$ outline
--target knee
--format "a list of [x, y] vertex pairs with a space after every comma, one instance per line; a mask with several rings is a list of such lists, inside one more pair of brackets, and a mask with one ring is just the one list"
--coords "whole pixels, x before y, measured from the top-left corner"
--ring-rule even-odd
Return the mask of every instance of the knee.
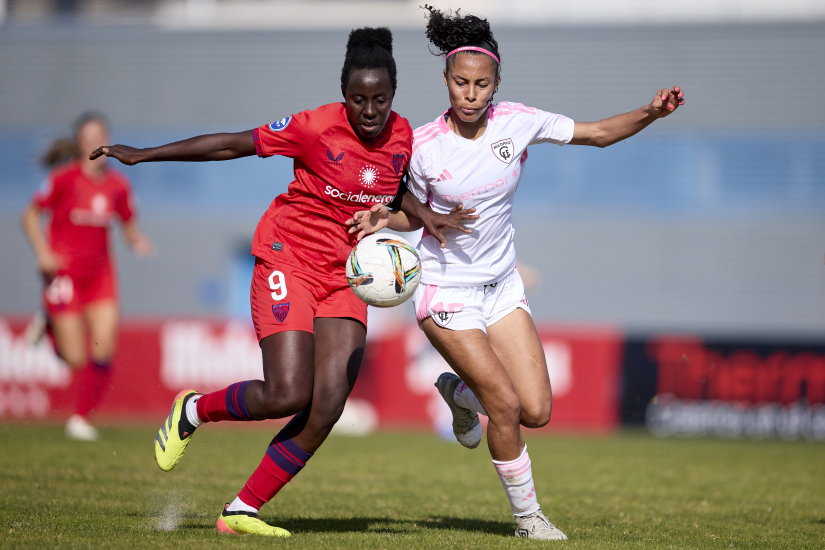
[[550, 422], [552, 407], [552, 401], [548, 400], [529, 404], [522, 404], [521, 413], [521, 423], [524, 427], [531, 428], [540, 428], [545, 426]]
[[500, 392], [495, 398], [493, 404], [489, 408], [485, 403], [485, 409], [488, 414], [488, 418], [495, 423], [505, 425], [517, 425], [520, 423], [521, 411], [521, 406], [517, 395], [514, 390], [513, 391]]
[[261, 402], [261, 406], [265, 419], [275, 419], [282, 418], [296, 414], [304, 410], [310, 403], [312, 399], [312, 392], [311, 385], [299, 384], [295, 384], [286, 386], [278, 384], [266, 384], [265, 382]]
[[88, 360], [86, 354], [81, 351], [74, 352], [61, 350], [59, 353], [60, 358], [73, 370], [77, 370], [83, 368], [88, 364]]

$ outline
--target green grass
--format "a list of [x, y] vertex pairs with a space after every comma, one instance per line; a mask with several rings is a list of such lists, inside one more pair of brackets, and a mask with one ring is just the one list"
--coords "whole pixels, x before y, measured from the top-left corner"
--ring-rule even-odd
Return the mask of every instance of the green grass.
[[261, 457], [270, 437], [268, 432], [207, 427], [199, 431], [181, 464], [171, 473], [162, 473], [155, 465], [151, 448], [153, 429], [104, 429], [101, 443], [89, 444], [65, 441], [59, 427], [0, 425], [0, 548], [273, 548], [512, 548], [550, 544], [572, 548], [825, 548], [825, 446], [818, 444], [677, 439], [659, 440], [634, 431], [609, 438], [527, 437], [543, 511], [571, 538], [565, 542], [544, 543], [513, 539], [513, 519], [485, 447], [472, 451], [425, 434], [381, 434], [363, 438], [332, 437], [296, 479], [262, 511], [263, 519], [292, 531], [290, 540], [219, 536], [214, 524], [224, 502], [232, 500]]

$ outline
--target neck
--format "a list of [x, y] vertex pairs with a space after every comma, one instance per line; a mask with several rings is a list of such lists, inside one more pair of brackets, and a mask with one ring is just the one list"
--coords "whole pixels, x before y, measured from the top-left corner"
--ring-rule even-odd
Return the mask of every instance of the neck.
[[463, 138], [473, 141], [482, 136], [486, 130], [488, 119], [488, 112], [486, 109], [476, 121], [470, 122], [462, 121], [453, 109], [451, 109], [447, 123], [448, 127], [458, 135]]

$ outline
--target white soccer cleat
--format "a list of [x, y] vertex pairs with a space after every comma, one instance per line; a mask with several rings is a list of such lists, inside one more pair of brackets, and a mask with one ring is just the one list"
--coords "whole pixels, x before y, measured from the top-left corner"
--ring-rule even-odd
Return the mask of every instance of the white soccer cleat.
[[69, 419], [65, 427], [65, 436], [69, 439], [81, 441], [97, 441], [99, 438], [99, 431], [93, 426], [83, 417], [77, 414], [73, 414]]
[[531, 515], [516, 518], [517, 527], [515, 533], [515, 537], [527, 538], [539, 540], [567, 540], [567, 536], [550, 522], [540, 509]]
[[481, 441], [483, 434], [477, 413], [456, 404], [454, 398], [455, 390], [462, 381], [458, 376], [452, 373], [445, 372], [441, 374], [435, 384], [435, 386], [451, 410], [453, 417], [452, 427], [456, 438], [459, 443], [464, 446], [471, 449], [478, 447]]

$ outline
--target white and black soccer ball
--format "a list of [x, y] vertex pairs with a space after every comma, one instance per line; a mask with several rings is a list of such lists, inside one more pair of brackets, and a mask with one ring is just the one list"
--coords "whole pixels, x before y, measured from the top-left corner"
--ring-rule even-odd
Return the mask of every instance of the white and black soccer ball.
[[346, 274], [349, 285], [358, 298], [370, 305], [378, 307], [392, 307], [403, 303], [413, 295], [419, 283], [420, 277], [420, 260], [416, 250], [405, 239], [386, 233], [376, 233], [366, 237], [355, 246], [349, 256], [346, 267]]

